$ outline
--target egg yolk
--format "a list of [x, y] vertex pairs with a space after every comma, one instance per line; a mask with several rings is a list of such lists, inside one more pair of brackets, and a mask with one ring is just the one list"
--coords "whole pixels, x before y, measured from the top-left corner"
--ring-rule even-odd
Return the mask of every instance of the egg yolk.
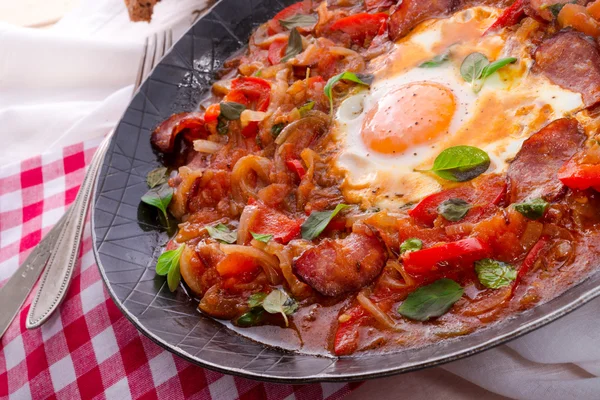
[[439, 84], [427, 82], [418, 82], [401, 87], [383, 96], [380, 100], [366, 115], [361, 132], [361, 137], [366, 146], [375, 152], [387, 154], [396, 154], [404, 152], [409, 148], [427, 143], [445, 134], [450, 126], [456, 107], [455, 98], [451, 90]]

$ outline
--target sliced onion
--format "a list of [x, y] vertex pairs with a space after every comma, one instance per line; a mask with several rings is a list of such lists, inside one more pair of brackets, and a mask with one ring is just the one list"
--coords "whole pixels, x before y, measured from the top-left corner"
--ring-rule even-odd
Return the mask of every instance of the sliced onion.
[[249, 246], [225, 244], [221, 244], [220, 247], [223, 252], [228, 255], [231, 254], [238, 254], [253, 258], [262, 268], [270, 284], [277, 285], [281, 283], [281, 278], [279, 273], [280, 267], [278, 258], [272, 255], [268, 254], [264, 251], [254, 247]]
[[254, 220], [258, 214], [258, 208], [255, 206], [247, 205], [244, 209], [240, 217], [239, 223], [237, 231], [237, 245], [245, 245], [250, 238], [250, 231], [249, 229], [250, 225]]
[[357, 296], [357, 300], [362, 307], [368, 312], [381, 324], [385, 326], [394, 330], [401, 330], [394, 321], [368, 298], [361, 292]]
[[198, 139], [193, 142], [194, 150], [198, 152], [203, 153], [213, 154], [217, 152], [222, 148], [223, 148], [223, 144], [211, 141], [210, 140]]
[[389, 260], [388, 264], [398, 271], [404, 280], [407, 286], [413, 286], [415, 283], [414, 279], [407, 273], [400, 262], [393, 260]]
[[[281, 40], [287, 40], [289, 34], [284, 32], [285, 33], [280, 33], [270, 36], [264, 37], [260, 37], [260, 38], [255, 35], [255, 39], [254, 44], [259, 47], [264, 48], [268, 48], [274, 41]], [[259, 32], [257, 28], [257, 30], [257, 35]]]
[[253, 155], [248, 155], [239, 159], [234, 166], [231, 177], [232, 189], [232, 193], [235, 200], [246, 202], [250, 196], [257, 197], [257, 191], [254, 185], [252, 173], [255, 173], [258, 178], [267, 184], [270, 183], [269, 173], [272, 165], [270, 160], [264, 157]]
[[289, 124], [284, 128], [274, 142], [278, 145], [280, 145], [292, 138], [294, 133], [300, 128], [308, 124], [324, 128], [329, 122], [329, 116], [321, 111], [312, 110], [307, 113], [305, 117], [299, 120], [293, 122]]
[[214, 83], [212, 87], [213, 92], [218, 95], [222, 95], [224, 96], [228, 94], [231, 89], [231, 87], [232, 79], [223, 79], [225, 80], [220, 80]]
[[264, 243], [253, 240], [252, 245], [260, 248], [269, 254], [276, 256], [279, 260], [279, 264], [281, 272], [288, 285], [289, 289], [296, 299], [303, 299], [308, 297], [313, 293], [311, 287], [300, 281], [293, 272], [292, 267], [293, 258], [290, 249], [283, 245], [272, 240], [265, 244]]
[[355, 51], [348, 48], [337, 46], [333, 46], [328, 49], [331, 54], [345, 57], [350, 56], [355, 56], [360, 57], [360, 55]]
[[181, 180], [180, 184], [175, 188], [172, 200], [168, 208], [175, 217], [181, 220], [187, 212], [187, 204], [190, 191], [195, 183], [196, 179], [201, 178], [203, 173], [202, 170], [193, 170], [186, 166], [179, 167], [179, 176]]
[[242, 127], [243, 128], [247, 126], [249, 122], [259, 122], [263, 120], [267, 117], [268, 114], [266, 112], [262, 112], [250, 110], [243, 110], [240, 116], [240, 120]]

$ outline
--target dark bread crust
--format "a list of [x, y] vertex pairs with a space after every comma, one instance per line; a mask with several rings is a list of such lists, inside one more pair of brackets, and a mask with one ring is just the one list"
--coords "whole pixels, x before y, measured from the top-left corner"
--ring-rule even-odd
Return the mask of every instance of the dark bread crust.
[[144, 21], [150, 22], [155, 4], [161, 0], [125, 0], [130, 19], [135, 22]]

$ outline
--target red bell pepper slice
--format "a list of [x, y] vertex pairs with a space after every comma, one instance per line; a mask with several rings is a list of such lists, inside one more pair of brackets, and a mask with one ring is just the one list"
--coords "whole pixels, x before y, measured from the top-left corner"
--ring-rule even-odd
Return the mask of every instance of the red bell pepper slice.
[[379, 32], [383, 25], [387, 23], [388, 15], [384, 13], [376, 13], [374, 14], [362, 13], [357, 14], [342, 18], [331, 25], [331, 30], [339, 30], [349, 35], [354, 42], [360, 44], [364, 44], [365, 40], [374, 38]]
[[358, 330], [361, 324], [369, 314], [359, 305], [357, 305], [347, 311], [342, 315], [346, 316], [346, 319], [338, 322], [338, 327], [336, 331], [334, 342], [334, 352], [336, 356], [340, 356], [349, 355], [353, 353], [357, 350], [358, 346], [359, 333]]
[[472, 237], [457, 241], [451, 242], [421, 250], [406, 253], [403, 257], [403, 266], [408, 273], [420, 275], [430, 272], [436, 268], [437, 264], [443, 262], [468, 264], [491, 255], [491, 249], [488, 244], [476, 237]]
[[[257, 111], [267, 111], [270, 101], [270, 96], [271, 86], [269, 82], [263, 79], [256, 77], [241, 77], [233, 80], [231, 84], [231, 91], [225, 97], [225, 101], [231, 101], [243, 104], [248, 108], [252, 108]], [[247, 126], [242, 129], [242, 135], [249, 138], [256, 136], [258, 132], [258, 122], [252, 120]]]
[[506, 8], [500, 16], [484, 33], [484, 35], [497, 30], [510, 26], [517, 24], [525, 15], [525, 0], [516, 0], [510, 7]]
[[520, 267], [515, 280], [512, 285], [513, 292], [522, 279], [532, 267], [538, 258], [539, 254], [548, 242], [549, 239], [546, 237], [541, 237], [531, 249], [525, 258]]
[[579, 164], [573, 159], [571, 159], [560, 168], [558, 172], [558, 179], [569, 188], [583, 190], [591, 187], [600, 190], [600, 165], [592, 164]]
[[271, 208], [259, 201], [249, 198], [248, 205], [258, 208], [258, 213], [250, 224], [249, 231], [256, 233], [273, 235], [273, 239], [280, 243], [285, 244], [299, 236], [303, 220], [299, 219], [293, 219], [278, 210]]
[[286, 19], [293, 16], [297, 14], [305, 14], [303, 6], [303, 2], [302, 1], [285, 8], [274, 16], [268, 23], [268, 34], [271, 35], [285, 31], [279, 22], [282, 19]]
[[295, 172], [300, 179], [301, 179], [306, 175], [306, 171], [300, 160], [294, 159], [286, 161], [286, 165], [291, 171]]
[[272, 42], [268, 50], [268, 58], [269, 62], [273, 65], [279, 64], [283, 56], [283, 52], [287, 45], [288, 40], [284, 39], [280, 39]]

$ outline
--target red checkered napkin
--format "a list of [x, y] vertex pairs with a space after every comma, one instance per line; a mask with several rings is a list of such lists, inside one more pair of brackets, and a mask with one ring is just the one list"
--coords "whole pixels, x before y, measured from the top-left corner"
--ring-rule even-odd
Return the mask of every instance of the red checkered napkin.
[[[268, 384], [209, 371], [193, 365], [160, 348], [136, 330], [132, 324], [121, 314], [105, 290], [93, 257], [89, 223], [84, 232], [81, 255], [65, 301], [49, 321], [38, 330], [25, 330], [25, 319], [31, 300], [31, 296], [2, 339], [0, 346], [0, 398], [33, 399], [55, 398], [76, 399], [105, 398], [110, 399], [147, 398], [252, 399], [340, 399], [359, 384], [333, 384], [329, 383], [299, 386]], [[14, 273], [30, 251], [57, 221], [74, 198], [98, 142], [94, 141], [70, 146], [61, 151], [36, 157], [17, 165], [0, 168], [0, 287]]]

